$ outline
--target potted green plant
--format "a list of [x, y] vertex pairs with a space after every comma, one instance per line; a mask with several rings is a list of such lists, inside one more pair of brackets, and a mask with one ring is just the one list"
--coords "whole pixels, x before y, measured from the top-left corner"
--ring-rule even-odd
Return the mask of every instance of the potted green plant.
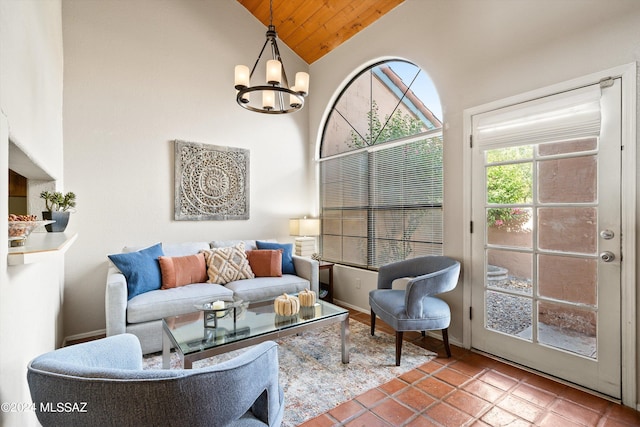
[[41, 198], [45, 200], [45, 205], [46, 211], [42, 211], [43, 220], [54, 220], [55, 222], [44, 227], [50, 232], [62, 232], [66, 229], [71, 211], [76, 205], [76, 195], [72, 192], [67, 193], [43, 191], [40, 195]]

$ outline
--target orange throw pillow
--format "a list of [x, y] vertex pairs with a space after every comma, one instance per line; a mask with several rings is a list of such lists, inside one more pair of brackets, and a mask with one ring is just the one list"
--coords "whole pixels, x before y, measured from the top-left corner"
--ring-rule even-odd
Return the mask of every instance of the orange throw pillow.
[[283, 251], [281, 248], [277, 250], [252, 250], [246, 252], [249, 264], [256, 277], [282, 277], [282, 255]]
[[207, 280], [207, 272], [205, 258], [203, 253], [198, 253], [200, 254], [178, 257], [172, 257], [162, 256], [158, 257], [161, 271], [162, 283], [161, 289], [166, 289], [178, 287], [194, 283], [205, 283]]

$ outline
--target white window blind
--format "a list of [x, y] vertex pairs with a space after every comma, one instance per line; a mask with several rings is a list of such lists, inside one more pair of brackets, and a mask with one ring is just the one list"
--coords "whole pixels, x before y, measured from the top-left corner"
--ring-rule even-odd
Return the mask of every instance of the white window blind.
[[574, 139], [599, 135], [601, 118], [600, 104], [601, 92], [600, 86], [596, 84], [579, 89], [550, 96], [477, 115], [473, 117], [473, 129], [474, 143], [484, 147], [488, 146], [523, 145], [535, 143]]
[[403, 144], [364, 151], [321, 161], [321, 198], [323, 222], [323, 257], [329, 260], [362, 267], [375, 268], [387, 263], [425, 255], [442, 253], [442, 137], [441, 135]]

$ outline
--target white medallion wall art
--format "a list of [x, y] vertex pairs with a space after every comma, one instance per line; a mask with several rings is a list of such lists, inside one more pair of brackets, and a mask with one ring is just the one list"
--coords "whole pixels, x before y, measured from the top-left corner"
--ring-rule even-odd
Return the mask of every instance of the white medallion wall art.
[[175, 140], [175, 220], [240, 220], [249, 219], [249, 150], [245, 149]]

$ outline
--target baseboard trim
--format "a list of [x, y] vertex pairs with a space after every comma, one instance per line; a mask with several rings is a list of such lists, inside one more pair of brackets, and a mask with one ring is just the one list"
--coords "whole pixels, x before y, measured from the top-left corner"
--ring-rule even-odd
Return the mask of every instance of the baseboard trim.
[[64, 347], [70, 342], [89, 339], [98, 337], [106, 335], [106, 329], [102, 329], [79, 334], [68, 336], [64, 338], [62, 345]]

